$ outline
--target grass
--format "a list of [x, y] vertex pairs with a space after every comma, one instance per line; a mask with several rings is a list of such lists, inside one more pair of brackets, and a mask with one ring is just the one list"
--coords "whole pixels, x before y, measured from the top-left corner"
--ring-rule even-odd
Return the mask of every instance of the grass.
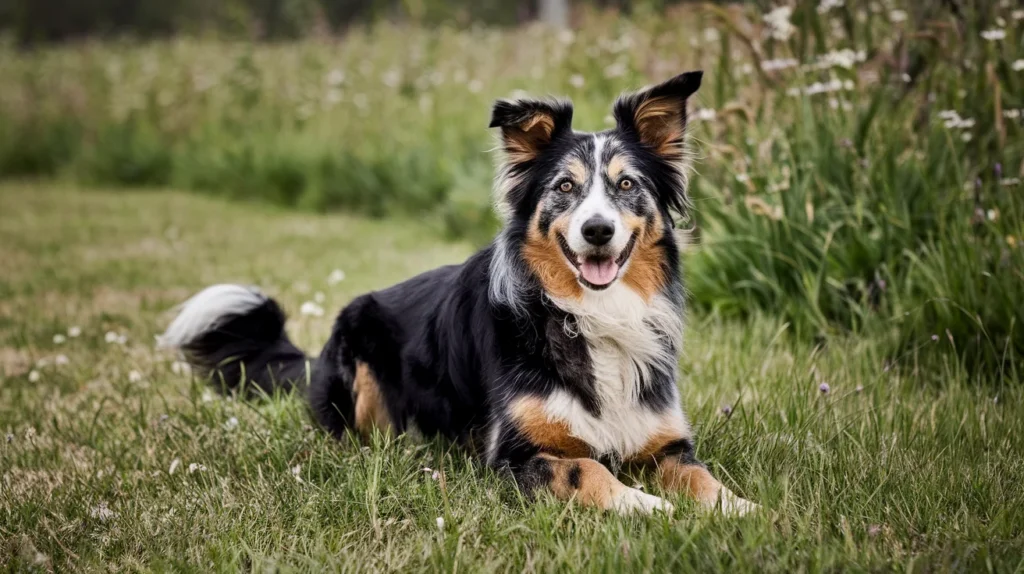
[[[301, 214], [166, 191], [85, 191], [52, 184], [7, 183], [0, 190], [0, 428], [0, 570], [78, 570], [491, 571], [1024, 571], [1024, 386], [1012, 375], [980, 382], [952, 357], [915, 369], [913, 357], [893, 366], [875, 339], [847, 335], [816, 347], [790, 334], [779, 320], [761, 315], [743, 323], [696, 316], [688, 324], [682, 382], [684, 404], [697, 429], [698, 454], [729, 487], [765, 505], [764, 513], [739, 520], [703, 514], [681, 501], [674, 516], [620, 517], [545, 498], [533, 504], [521, 500], [509, 485], [449, 444], [377, 437], [371, 445], [331, 441], [313, 426], [296, 396], [246, 403], [217, 397], [154, 348], [153, 337], [166, 323], [171, 306], [212, 281], [237, 281], [260, 284], [293, 313], [287, 329], [302, 347], [314, 353], [327, 337], [334, 312], [359, 292], [382, 287], [439, 264], [461, 261], [472, 247], [436, 240], [436, 229], [417, 221]], [[325, 316], [299, 315], [298, 308], [321, 292]], [[335, 268], [347, 274], [339, 284], [326, 282]]]

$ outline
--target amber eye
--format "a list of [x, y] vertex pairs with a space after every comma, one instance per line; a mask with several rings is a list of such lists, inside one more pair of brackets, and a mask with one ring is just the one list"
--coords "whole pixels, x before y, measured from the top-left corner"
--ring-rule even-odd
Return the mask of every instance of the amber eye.
[[564, 181], [560, 184], [559, 189], [563, 192], [568, 192], [572, 191], [573, 187], [573, 183], [567, 180], [565, 181]]
[[619, 183], [619, 188], [624, 191], [631, 190], [634, 186], [634, 182], [628, 178], [623, 178]]

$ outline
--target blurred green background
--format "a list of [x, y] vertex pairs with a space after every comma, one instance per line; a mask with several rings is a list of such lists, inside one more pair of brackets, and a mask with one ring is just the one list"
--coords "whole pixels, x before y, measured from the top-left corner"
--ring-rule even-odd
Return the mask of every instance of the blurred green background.
[[857, 333], [883, 340], [892, 359], [927, 366], [933, 354], [954, 359], [987, 379], [1019, 368], [1024, 348], [1023, 174], [1024, 10], [1015, 2], [910, 1], [753, 3], [518, 1], [144, 0], [12, 0], [0, 5], [0, 178], [60, 178], [97, 186], [174, 188], [317, 211], [340, 210], [383, 217], [415, 215], [435, 223], [438, 232], [485, 245], [499, 225], [490, 208], [494, 139], [486, 128], [491, 101], [520, 92], [570, 96], [576, 104], [576, 129], [609, 128], [611, 103], [618, 94], [692, 68], [705, 69], [705, 84], [690, 110], [696, 169], [690, 184], [695, 208], [679, 226], [690, 231], [691, 245], [684, 255], [691, 301], [698, 312], [740, 318], [769, 314], [789, 322], [793, 336], [826, 342], [836, 334]]

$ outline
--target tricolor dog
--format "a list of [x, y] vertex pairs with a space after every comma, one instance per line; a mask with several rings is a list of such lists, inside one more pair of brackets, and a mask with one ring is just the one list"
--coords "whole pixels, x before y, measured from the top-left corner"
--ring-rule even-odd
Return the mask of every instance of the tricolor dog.
[[500, 100], [494, 104], [490, 127], [500, 130], [502, 157], [495, 184], [496, 204], [506, 223], [493, 242], [463, 263], [435, 269], [394, 286], [357, 297], [339, 313], [329, 340], [317, 358], [309, 358], [288, 340], [284, 316], [278, 304], [255, 289], [234, 285], [211, 286], [186, 302], [161, 339], [164, 345], [180, 349], [194, 367], [228, 389], [301, 389], [319, 425], [338, 437], [350, 430], [366, 435], [375, 428], [399, 434], [413, 428], [426, 435], [440, 435], [475, 450], [489, 466], [508, 473], [524, 493], [547, 490], [558, 498], [621, 512], [671, 510], [669, 501], [621, 483], [616, 475], [623, 464], [649, 465], [665, 493], [682, 493], [705, 507], [740, 513], [757, 507], [723, 487], [694, 456], [691, 429], [682, 408], [677, 384], [684, 298], [672, 215], [685, 209], [687, 100], [700, 86], [702, 72], [689, 72], [647, 89], [620, 97], [614, 104], [615, 129], [593, 134], [572, 130], [573, 105], [557, 100]]

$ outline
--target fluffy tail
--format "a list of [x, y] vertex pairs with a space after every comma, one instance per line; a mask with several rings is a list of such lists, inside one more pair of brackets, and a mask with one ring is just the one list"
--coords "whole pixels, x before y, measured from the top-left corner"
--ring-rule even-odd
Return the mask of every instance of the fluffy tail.
[[233, 391], [239, 388], [270, 394], [279, 389], [287, 391], [296, 386], [304, 386], [308, 378], [309, 361], [304, 353], [290, 342], [284, 329], [286, 317], [277, 303], [253, 288], [227, 284], [221, 284], [206, 288], [182, 304], [178, 315], [158, 339], [159, 347], [178, 348], [200, 376], [206, 376], [223, 391]]

